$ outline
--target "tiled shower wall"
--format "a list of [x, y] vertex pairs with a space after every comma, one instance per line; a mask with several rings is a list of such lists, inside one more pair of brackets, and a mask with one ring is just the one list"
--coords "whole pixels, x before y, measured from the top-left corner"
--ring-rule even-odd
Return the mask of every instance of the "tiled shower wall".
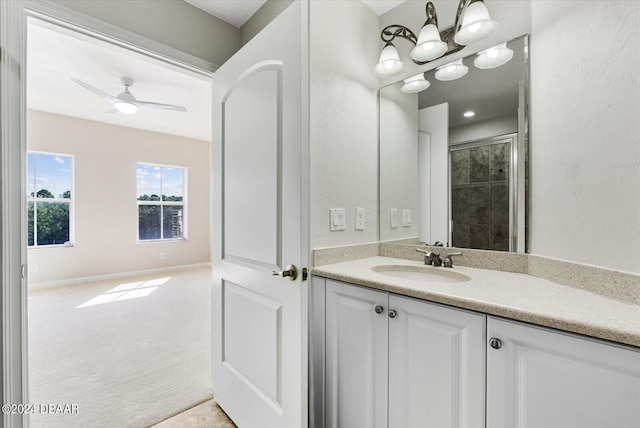
[[509, 180], [510, 152], [509, 143], [500, 141], [463, 149], [453, 149], [451, 153], [452, 210], [453, 230], [453, 246], [467, 248], [509, 251]]

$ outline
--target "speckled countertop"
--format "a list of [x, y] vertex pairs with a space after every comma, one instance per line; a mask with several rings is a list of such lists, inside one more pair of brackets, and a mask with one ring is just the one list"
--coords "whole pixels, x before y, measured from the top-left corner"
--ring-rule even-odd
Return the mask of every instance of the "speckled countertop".
[[525, 274], [456, 266], [452, 269], [440, 267], [425, 267], [429, 269], [464, 274], [472, 279], [465, 282], [430, 282], [397, 278], [376, 272], [371, 268], [384, 265], [400, 265], [418, 268], [425, 265], [421, 262], [384, 257], [372, 257], [315, 267], [310, 271], [313, 275], [347, 282], [372, 288], [512, 319], [634, 346], [640, 347], [640, 305], [627, 303]]

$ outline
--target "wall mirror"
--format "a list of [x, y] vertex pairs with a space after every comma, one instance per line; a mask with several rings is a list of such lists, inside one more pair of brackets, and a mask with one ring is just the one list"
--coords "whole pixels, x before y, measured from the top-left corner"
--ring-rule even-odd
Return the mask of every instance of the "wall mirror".
[[475, 53], [461, 60], [468, 70], [465, 75], [455, 80], [441, 81], [435, 77], [436, 69], [423, 72], [430, 85], [418, 93], [406, 93], [406, 80], [380, 89], [380, 241], [430, 245], [439, 244], [452, 247], [524, 252], [526, 248], [528, 140], [527, 115], [528, 35], [506, 42], [506, 47], [513, 51], [513, 57], [502, 65], [487, 69], [475, 59], [480, 57]]

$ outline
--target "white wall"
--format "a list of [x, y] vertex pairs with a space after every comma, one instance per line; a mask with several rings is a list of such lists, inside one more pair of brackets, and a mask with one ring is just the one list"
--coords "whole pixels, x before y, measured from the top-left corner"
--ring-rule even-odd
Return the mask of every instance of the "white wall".
[[[379, 82], [372, 69], [379, 55], [378, 46], [378, 17], [360, 1], [336, 1], [312, 0], [310, 4], [310, 144], [311, 164], [310, 168], [311, 204], [311, 248], [374, 242], [378, 240], [378, 125], [377, 91]], [[346, 231], [329, 232], [329, 212], [330, 208], [345, 208], [347, 216]], [[355, 207], [363, 207], [366, 211], [365, 231], [355, 231]]]
[[419, 117], [419, 130], [431, 135], [430, 152], [430, 181], [431, 185], [430, 194], [430, 239], [434, 242], [429, 242], [429, 244], [439, 241], [445, 245], [449, 242], [448, 229], [448, 212], [448, 185], [448, 158], [449, 106], [447, 102], [427, 108], [420, 109], [418, 113]]
[[[196, 140], [30, 110], [27, 116], [27, 142], [29, 150], [42, 151], [74, 155], [75, 247], [66, 247], [29, 249], [28, 254], [28, 265], [38, 264], [38, 272], [29, 272], [30, 283], [55, 281], [132, 271], [209, 262], [209, 142]], [[136, 162], [144, 162], [187, 167], [187, 240], [161, 243], [137, 243]], [[166, 260], [160, 260], [161, 251], [167, 254]]]
[[[380, 117], [385, 119], [380, 122], [380, 161], [380, 240], [385, 241], [412, 238], [418, 237], [418, 228], [420, 215], [418, 197], [419, 168], [418, 163], [418, 94], [407, 94], [400, 92], [401, 83], [380, 89]], [[390, 209], [396, 209], [398, 214], [398, 224], [396, 228], [391, 228], [390, 217]], [[403, 226], [403, 210], [410, 210], [412, 219], [411, 226]]]
[[239, 31], [236, 27], [181, 0], [137, 0], [133, 1], [111, 0], [54, 0], [55, 2], [84, 14], [143, 36], [188, 53], [220, 66], [239, 49]]
[[531, 253], [631, 272], [640, 273], [640, 84], [640, 1], [533, 1], [533, 31], [531, 39], [531, 212], [530, 223]]

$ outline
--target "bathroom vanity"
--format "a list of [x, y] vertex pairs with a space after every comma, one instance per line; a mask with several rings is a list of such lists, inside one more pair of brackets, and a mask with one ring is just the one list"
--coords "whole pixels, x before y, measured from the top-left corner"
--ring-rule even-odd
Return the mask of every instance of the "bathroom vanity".
[[456, 266], [451, 269], [427, 266], [420, 262], [383, 257], [361, 259], [313, 268], [311, 290], [310, 383], [311, 427], [467, 427], [472, 428], [561, 427], [566, 428], [637, 427], [640, 417], [640, 311], [637, 305], [619, 301], [524, 274]]

